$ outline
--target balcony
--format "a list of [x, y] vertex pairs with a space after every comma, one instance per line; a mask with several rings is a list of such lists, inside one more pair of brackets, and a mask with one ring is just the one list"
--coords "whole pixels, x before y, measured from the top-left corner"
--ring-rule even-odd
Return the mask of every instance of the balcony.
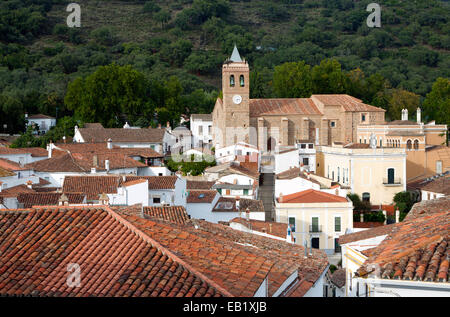
[[320, 225], [310, 225], [309, 228], [309, 233], [321, 233], [322, 231], [322, 226]]
[[392, 179], [387, 178], [383, 178], [383, 185], [391, 187], [399, 186], [403, 185], [402, 184], [401, 178], [390, 178]]

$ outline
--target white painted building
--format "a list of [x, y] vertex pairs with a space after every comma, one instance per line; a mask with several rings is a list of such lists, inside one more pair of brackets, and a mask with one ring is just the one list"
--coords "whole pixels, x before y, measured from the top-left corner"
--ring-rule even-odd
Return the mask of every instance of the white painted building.
[[279, 174], [293, 168], [297, 168], [300, 166], [299, 161], [299, 150], [295, 148], [291, 148], [291, 149], [282, 150], [277, 153], [274, 154], [274, 172], [275, 174]]
[[45, 133], [49, 131], [51, 127], [56, 126], [56, 118], [49, 116], [41, 114], [39, 114], [28, 116], [28, 114], [25, 114], [26, 126], [33, 125], [38, 127], [39, 129], [39, 134]]
[[308, 143], [304, 142], [306, 143], [300, 143], [296, 144], [297, 149], [298, 147], [299, 155], [299, 160], [300, 166], [304, 167], [306, 171], [315, 173], [316, 171], [316, 151], [315, 144], [313, 143]]
[[234, 145], [217, 149], [215, 151], [216, 160], [218, 164], [221, 164], [237, 160], [237, 157], [241, 157], [248, 156], [251, 162], [258, 162], [258, 168], [260, 163], [260, 157], [258, 148], [252, 145], [243, 142], [239, 142]]
[[190, 128], [192, 135], [192, 148], [211, 148], [212, 144], [212, 114], [192, 114], [190, 118]]

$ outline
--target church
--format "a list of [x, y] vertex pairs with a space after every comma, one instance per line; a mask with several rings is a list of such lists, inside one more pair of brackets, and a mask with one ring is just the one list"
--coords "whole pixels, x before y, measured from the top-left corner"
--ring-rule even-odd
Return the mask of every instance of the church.
[[213, 146], [217, 149], [235, 144], [239, 142], [245, 142], [256, 146], [263, 152], [274, 151], [277, 146], [293, 146], [300, 143], [313, 143], [317, 145], [330, 145], [334, 142], [351, 143], [357, 143], [357, 126], [380, 124], [385, 123], [385, 110], [380, 108], [365, 104], [361, 100], [345, 94], [329, 95], [313, 95], [309, 98], [250, 99], [250, 69], [247, 61], [241, 57], [236, 46], [235, 46], [231, 56], [222, 66], [222, 84], [223, 98], [218, 98], [212, 114], [213, 126], [212, 132]]

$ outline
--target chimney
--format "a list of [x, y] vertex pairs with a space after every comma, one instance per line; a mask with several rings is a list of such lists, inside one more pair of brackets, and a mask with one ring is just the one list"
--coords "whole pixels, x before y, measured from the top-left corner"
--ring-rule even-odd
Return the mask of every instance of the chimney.
[[158, 124], [158, 129], [161, 129], [161, 124]]
[[69, 202], [68, 197], [64, 194], [62, 194], [58, 201], [58, 205], [61, 206], [68, 206], [69, 204]]
[[66, 144], [66, 136], [64, 134], [63, 139], [64, 144]]
[[400, 212], [398, 208], [397, 208], [395, 212], [395, 222], [397, 223], [401, 222], [399, 221], [400, 213]]
[[169, 130], [170, 132], [171, 128], [169, 120], [168, 122], [167, 120], [166, 125], [167, 130]]
[[408, 110], [406, 109], [402, 109], [402, 121], [407, 121], [408, 119]]
[[110, 169], [110, 164], [109, 160], [105, 160], [105, 168], [108, 173]]
[[272, 231], [272, 225], [270, 222], [269, 227], [269, 232], [271, 235]]
[[52, 158], [52, 156], [53, 144], [51, 140], [50, 139], [50, 143], [47, 145], [48, 157], [48, 158]]
[[107, 149], [112, 149], [113, 148], [112, 144], [112, 140], [110, 137], [107, 141]]
[[291, 230], [290, 226], [288, 224], [287, 229], [286, 242], [291, 243], [292, 243], [292, 239]]
[[384, 223], [385, 226], [387, 223], [387, 214], [386, 210], [382, 210], [382, 212], [385, 218]]
[[91, 173], [94, 174], [96, 173], [96, 168], [94, 167], [92, 168], [91, 169]]
[[25, 119], [29, 118], [28, 117], [28, 113], [25, 113]]
[[262, 230], [263, 233], [267, 233], [265, 232], [267, 231], [265, 227], [263, 227]]
[[101, 196], [99, 197], [99, 201], [100, 205], [109, 205], [109, 197], [104, 193], [98, 196]]
[[421, 121], [421, 110], [419, 106], [417, 109], [417, 123], [419, 124], [423, 123]]
[[250, 219], [250, 211], [248, 207], [246, 210], [246, 220], [249, 221]]
[[32, 189], [32, 184], [33, 184], [31, 180], [30, 180], [26, 182], [27, 188]]
[[360, 213], [360, 222], [364, 222], [364, 214], [362, 213]]

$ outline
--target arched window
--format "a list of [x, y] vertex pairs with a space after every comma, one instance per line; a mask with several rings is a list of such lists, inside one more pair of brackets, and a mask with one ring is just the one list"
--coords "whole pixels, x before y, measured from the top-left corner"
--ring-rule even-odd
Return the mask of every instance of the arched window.
[[414, 149], [417, 150], [419, 149], [419, 141], [416, 139], [414, 142]]
[[230, 87], [234, 87], [235, 85], [235, 80], [234, 75], [231, 75], [230, 78]]
[[370, 193], [366, 192], [365, 191], [362, 195], [362, 200], [365, 201], [369, 202], [370, 200]]
[[413, 141], [409, 140], [407, 142], [407, 149], [410, 150], [412, 149], [412, 142]]
[[240, 75], [240, 87], [244, 87], [245, 83], [244, 79], [244, 75]]

